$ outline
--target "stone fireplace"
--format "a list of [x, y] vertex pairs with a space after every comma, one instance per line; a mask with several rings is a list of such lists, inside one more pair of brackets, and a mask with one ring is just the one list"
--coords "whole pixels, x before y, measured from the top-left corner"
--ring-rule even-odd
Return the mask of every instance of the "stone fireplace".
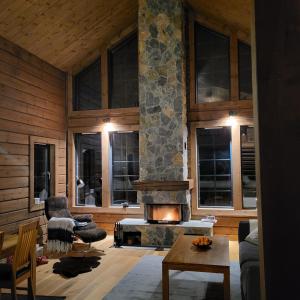
[[186, 221], [190, 220], [190, 185], [187, 179], [187, 138], [186, 115], [185, 80], [184, 71], [184, 12], [182, 0], [170, 0], [166, 1], [156, 0], [139, 0], [139, 91], [140, 123], [140, 179], [135, 186], [138, 191], [138, 201], [144, 203], [146, 220], [155, 213], [150, 209], [156, 207], [155, 215], [165, 213], [171, 215], [176, 205], [179, 209], [180, 213], [180, 220], [169, 220], [175, 222]]
[[179, 204], [147, 204], [146, 207], [146, 213], [145, 218], [149, 223], [160, 224], [177, 224], [181, 222], [182, 220], [182, 206]]

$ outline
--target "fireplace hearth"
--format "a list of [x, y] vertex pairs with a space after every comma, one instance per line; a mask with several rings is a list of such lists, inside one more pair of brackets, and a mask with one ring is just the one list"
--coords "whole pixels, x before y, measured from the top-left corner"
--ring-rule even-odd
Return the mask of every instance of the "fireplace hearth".
[[182, 205], [180, 204], [146, 204], [146, 219], [148, 223], [155, 224], [179, 224], [182, 220]]

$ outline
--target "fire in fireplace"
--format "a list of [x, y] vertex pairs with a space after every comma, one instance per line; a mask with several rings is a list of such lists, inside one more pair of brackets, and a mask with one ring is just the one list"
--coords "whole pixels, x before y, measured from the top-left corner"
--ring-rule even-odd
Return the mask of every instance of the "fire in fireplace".
[[180, 204], [147, 204], [147, 221], [150, 223], [176, 224], [181, 222], [182, 219], [181, 206]]

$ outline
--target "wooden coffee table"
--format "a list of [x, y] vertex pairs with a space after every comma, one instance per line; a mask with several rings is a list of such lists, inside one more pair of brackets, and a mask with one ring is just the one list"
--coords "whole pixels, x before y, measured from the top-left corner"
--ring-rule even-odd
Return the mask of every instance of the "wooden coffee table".
[[191, 271], [215, 273], [222, 273], [224, 276], [224, 300], [230, 300], [230, 272], [229, 249], [229, 242], [227, 237], [218, 237], [220, 236], [211, 237], [212, 241], [211, 249], [201, 250], [192, 245], [192, 240], [198, 236], [192, 235], [180, 235], [165, 258], [162, 262], [163, 298], [165, 300], [169, 299], [169, 270]]

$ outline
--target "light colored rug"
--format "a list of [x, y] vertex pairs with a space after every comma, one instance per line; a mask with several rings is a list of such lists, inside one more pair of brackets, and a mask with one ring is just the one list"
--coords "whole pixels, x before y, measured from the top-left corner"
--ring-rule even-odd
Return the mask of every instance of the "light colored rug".
[[[149, 300], [155, 300], [162, 299], [162, 277], [161, 272], [162, 261], [164, 257], [150, 255], [142, 257], [141, 261], [103, 298], [106, 300]], [[194, 300], [198, 299], [205, 300], [223, 300], [223, 287], [222, 283], [223, 279], [223, 275], [217, 274], [194, 272], [190, 272], [170, 271], [170, 300]], [[241, 300], [240, 287], [240, 271], [238, 262], [233, 262], [230, 267], [231, 293], [231, 300]]]

